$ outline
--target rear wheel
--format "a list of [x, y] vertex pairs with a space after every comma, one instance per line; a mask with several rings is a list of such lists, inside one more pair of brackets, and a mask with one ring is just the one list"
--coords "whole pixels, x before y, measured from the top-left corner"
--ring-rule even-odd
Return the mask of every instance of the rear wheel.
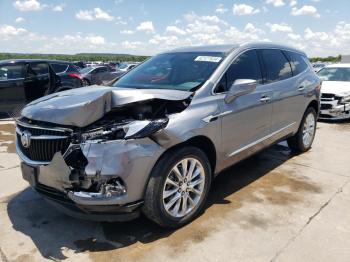
[[290, 148], [295, 151], [300, 152], [304, 152], [308, 151], [311, 147], [315, 136], [316, 130], [316, 122], [317, 124], [316, 116], [316, 112], [314, 108], [310, 107], [306, 110], [301, 123], [297, 133], [292, 137], [290, 137], [287, 141]]
[[167, 152], [158, 162], [153, 169], [150, 180], [147, 187], [145, 197], [145, 202], [143, 208], [143, 212], [147, 217], [163, 227], [179, 227], [191, 221], [201, 212], [204, 207], [209, 190], [211, 181], [211, 171], [208, 159], [204, 153], [200, 149], [193, 147], [185, 147], [173, 151]]

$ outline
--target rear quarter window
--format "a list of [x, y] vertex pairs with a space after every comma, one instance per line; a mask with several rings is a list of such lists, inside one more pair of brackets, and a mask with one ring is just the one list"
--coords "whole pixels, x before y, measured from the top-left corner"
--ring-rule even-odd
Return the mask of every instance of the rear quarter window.
[[52, 68], [55, 73], [62, 73], [66, 71], [68, 67], [68, 65], [66, 64], [54, 63], [52, 63], [50, 64]]
[[290, 59], [290, 62], [292, 69], [294, 75], [297, 75], [301, 73], [307, 69], [309, 67], [306, 61], [307, 61], [307, 58], [300, 54], [294, 52], [288, 51], [286, 52]]
[[267, 50], [262, 50], [262, 55], [266, 70], [266, 81], [267, 83], [271, 83], [289, 78], [293, 76], [289, 61], [288, 61], [286, 57], [282, 52], [281, 50], [275, 49], [265, 49]]

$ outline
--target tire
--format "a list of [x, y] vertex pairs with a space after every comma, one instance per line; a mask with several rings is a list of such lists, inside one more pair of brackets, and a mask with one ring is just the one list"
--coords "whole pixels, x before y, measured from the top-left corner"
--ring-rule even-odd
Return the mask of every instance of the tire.
[[[189, 146], [168, 151], [164, 154], [156, 164], [153, 169], [145, 193], [144, 204], [142, 210], [146, 217], [163, 227], [179, 228], [191, 221], [199, 215], [203, 209], [205, 205], [211, 182], [211, 169], [209, 161], [206, 155], [199, 149], [195, 147]], [[188, 181], [185, 180], [186, 176], [180, 176], [184, 179], [179, 181], [179, 177], [174, 170], [176, 166], [179, 174], [183, 174], [181, 161], [187, 161], [187, 166], [186, 170], [190, 171], [192, 166], [194, 166], [193, 170], [192, 181], [188, 175]], [[201, 192], [200, 196], [197, 192]], [[170, 201], [174, 201], [172, 205]], [[196, 186], [191, 186], [198, 183]], [[176, 201], [173, 199], [179, 199]]]
[[90, 81], [84, 78], [83, 81], [83, 86], [90, 86], [91, 85]]
[[[288, 146], [294, 151], [300, 153], [308, 151], [312, 146], [313, 141], [316, 133], [317, 119], [317, 115], [315, 109], [311, 107], [308, 107], [304, 114], [298, 130], [296, 134], [293, 136], [287, 139]], [[310, 138], [306, 139], [304, 136], [304, 132], [308, 134]]]

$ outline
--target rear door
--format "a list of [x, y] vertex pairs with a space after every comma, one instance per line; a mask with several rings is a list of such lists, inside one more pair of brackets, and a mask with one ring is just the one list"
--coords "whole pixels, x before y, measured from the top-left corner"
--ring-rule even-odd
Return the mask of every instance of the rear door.
[[299, 98], [299, 93], [293, 75], [290, 63], [285, 54], [280, 49], [265, 49], [260, 51], [264, 65], [265, 86], [274, 92], [272, 100], [273, 110], [271, 128], [271, 132], [277, 134], [293, 129], [293, 125], [297, 124], [294, 117], [296, 110], [300, 107]]
[[0, 112], [6, 112], [11, 114], [14, 109], [18, 107], [22, 107], [25, 103], [24, 85], [25, 65], [24, 63], [17, 63], [15, 64], [4, 64], [0, 65]]
[[270, 130], [272, 111], [272, 106], [269, 99], [273, 95], [269, 86], [262, 85], [262, 73], [257, 51], [255, 50], [249, 50], [239, 56], [234, 60], [221, 82], [225, 82], [225, 76], [227, 79], [226, 85], [228, 89], [237, 79], [253, 79], [258, 81], [258, 85], [255, 91], [237, 98], [231, 103], [226, 104], [223, 99], [221, 103], [222, 125], [222, 147], [227, 157], [233, 157], [246, 150], [251, 149], [262, 141], [270, 134]]
[[42, 61], [38, 62], [32, 62], [28, 64], [26, 77], [24, 82], [26, 101], [29, 102], [48, 94], [50, 89], [50, 77], [48, 64], [45, 62], [40, 62]]

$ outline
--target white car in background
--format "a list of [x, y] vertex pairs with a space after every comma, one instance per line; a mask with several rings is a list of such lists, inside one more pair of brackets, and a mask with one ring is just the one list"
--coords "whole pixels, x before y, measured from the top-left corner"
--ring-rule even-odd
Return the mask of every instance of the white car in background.
[[314, 63], [313, 66], [314, 72], [316, 72], [316, 73], [326, 66], [326, 64], [325, 63], [321, 63], [317, 62], [318, 63]]
[[330, 119], [335, 120], [346, 119], [350, 118], [350, 64], [335, 64], [333, 65], [329, 65], [320, 70], [318, 74], [322, 81], [321, 96], [321, 104], [320, 119]]

